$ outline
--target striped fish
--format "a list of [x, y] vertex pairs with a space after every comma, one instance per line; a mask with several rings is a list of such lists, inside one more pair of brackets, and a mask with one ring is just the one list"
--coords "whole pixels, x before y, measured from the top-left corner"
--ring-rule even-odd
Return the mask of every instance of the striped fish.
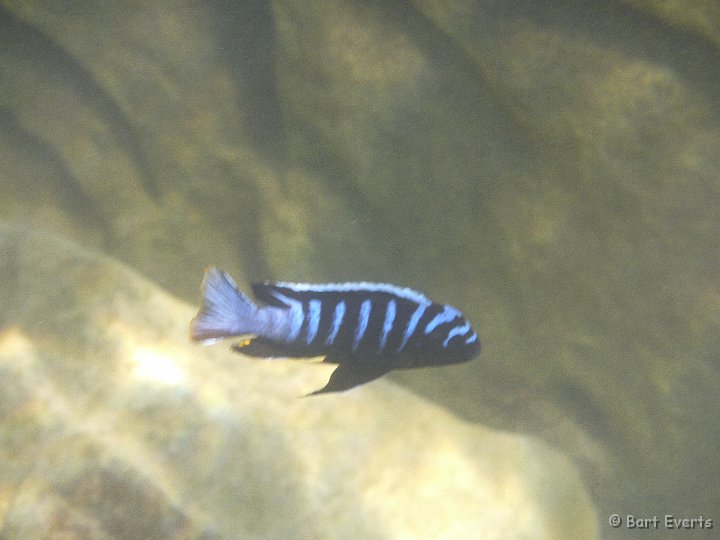
[[232, 348], [246, 355], [262, 357], [305, 357], [326, 356], [324, 362], [338, 364], [326, 386], [309, 395], [346, 390], [372, 380], [394, 369], [410, 368], [458, 363], [470, 360], [480, 352], [480, 343], [468, 320], [454, 307], [433, 302], [419, 292], [393, 285], [363, 282], [330, 284], [274, 283], [257, 283], [252, 285], [253, 294], [263, 305], [258, 306], [240, 292], [230, 276], [219, 268], [211, 268], [205, 274], [202, 286], [203, 304], [189, 327], [192, 340], [209, 343], [231, 336], [253, 336]]

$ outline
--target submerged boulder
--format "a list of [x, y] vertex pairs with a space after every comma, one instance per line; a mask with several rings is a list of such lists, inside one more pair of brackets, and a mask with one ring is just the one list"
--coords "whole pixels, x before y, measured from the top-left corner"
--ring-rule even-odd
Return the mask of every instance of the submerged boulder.
[[225, 346], [201, 347], [188, 342], [187, 325], [195, 310], [122, 265], [52, 235], [3, 225], [0, 229], [0, 411], [0, 535], [4, 538], [74, 537], [93, 538], [453, 538], [596, 538], [596, 514], [577, 473], [565, 458], [536, 439], [496, 432], [468, 424], [384, 379], [345, 393], [306, 399], [298, 397], [321, 385], [333, 368], [290, 361], [258, 361], [231, 353]]

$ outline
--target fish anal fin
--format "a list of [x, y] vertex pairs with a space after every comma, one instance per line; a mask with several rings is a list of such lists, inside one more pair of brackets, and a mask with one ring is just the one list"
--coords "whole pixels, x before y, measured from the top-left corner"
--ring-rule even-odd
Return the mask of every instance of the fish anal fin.
[[345, 391], [354, 387], [371, 381], [383, 375], [390, 370], [386, 368], [365, 368], [350, 361], [346, 361], [339, 364], [337, 368], [332, 373], [328, 382], [325, 387], [310, 393], [305, 397], [325, 393]]

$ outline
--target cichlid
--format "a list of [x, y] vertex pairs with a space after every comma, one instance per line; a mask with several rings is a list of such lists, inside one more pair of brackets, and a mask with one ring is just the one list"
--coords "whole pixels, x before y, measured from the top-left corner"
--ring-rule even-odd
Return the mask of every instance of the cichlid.
[[252, 283], [253, 294], [263, 305], [258, 306], [242, 293], [228, 274], [217, 268], [211, 268], [205, 274], [202, 285], [203, 297], [202, 307], [189, 326], [192, 340], [208, 343], [232, 336], [253, 336], [233, 346], [234, 350], [250, 356], [303, 358], [325, 356], [324, 362], [338, 365], [326, 386], [310, 394], [343, 391], [375, 379], [392, 370], [459, 363], [471, 360], [480, 353], [480, 342], [469, 321], [454, 307], [433, 302], [421, 293], [394, 285], [364, 282], [328, 284], [279, 283]]

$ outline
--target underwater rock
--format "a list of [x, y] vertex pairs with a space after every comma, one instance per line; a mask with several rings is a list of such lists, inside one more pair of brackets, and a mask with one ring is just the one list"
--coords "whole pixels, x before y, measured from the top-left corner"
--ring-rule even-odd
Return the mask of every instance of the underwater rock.
[[[251, 130], [246, 123], [258, 106], [250, 104], [234, 71], [246, 74], [238, 58], [225, 51], [224, 36], [219, 35], [214, 6], [200, 9], [192, 1], [142, 6], [122, 1], [99, 9], [67, 2], [0, 2], [0, 120], [3, 126], [0, 149], [7, 156], [0, 169], [0, 217], [43, 224], [114, 256], [160, 281], [175, 293], [190, 297], [195, 290], [181, 288], [194, 282], [207, 260], [238, 267], [238, 252], [250, 269], [262, 266], [257, 248], [258, 184], [272, 182], [275, 177], [258, 151], [250, 148]], [[249, 50], [258, 45], [246, 36]], [[214, 208], [207, 214], [199, 208]]]
[[[327, 209], [303, 202], [306, 222], [318, 225], [306, 228], [311, 245], [319, 246], [330, 267], [343, 280], [355, 276], [407, 276], [410, 287], [432, 282], [450, 292], [478, 297], [481, 293], [458, 282], [458, 275], [471, 276], [494, 264], [494, 257], [486, 257], [488, 246], [477, 241], [478, 231], [490, 227], [484, 201], [492, 194], [493, 187], [516, 172], [506, 144], [515, 126], [496, 101], [488, 98], [487, 89], [466, 55], [409, 5], [392, 3], [360, 4], [343, 0], [307, 3], [300, 8], [293, 2], [277, 0], [272, 3], [276, 24], [276, 74], [288, 144], [288, 164], [297, 193], [321, 194], [323, 201], [345, 200], [339, 220]], [[355, 245], [369, 245], [352, 263], [335, 255], [347, 253], [346, 237]], [[295, 258], [273, 268], [292, 270]], [[338, 279], [327, 270], [319, 280]], [[523, 144], [511, 149], [523, 155]]]
[[0, 297], [4, 298], [0, 332], [0, 509], [0, 536], [7, 539], [58, 536], [93, 538], [371, 538], [596, 538], [595, 513], [576, 472], [566, 459], [533, 438], [498, 433], [461, 422], [443, 410], [384, 380], [333, 397], [299, 398], [327, 378], [332, 367], [285, 361], [259, 361], [231, 353], [225, 346], [203, 348], [189, 342], [186, 329], [195, 307], [183, 304], [126, 267], [45, 232], [2, 225], [0, 231]]
[[622, 1], [636, 9], [644, 11], [671, 25], [687, 29], [714, 44], [720, 50], [720, 6], [715, 0], [624, 0]]
[[[718, 63], [717, 37], [717, 2], [626, 1], [654, 12], [673, 7], [676, 19], [671, 26], [621, 3], [524, 1], [520, 3], [417, 0], [412, 4], [449, 37], [487, 81], [493, 98], [507, 105], [513, 123], [526, 133], [532, 146], [522, 157], [509, 148], [526, 170], [494, 188], [483, 207], [495, 219], [479, 233], [478, 245], [501, 246], [478, 257], [495, 259], [505, 270], [478, 271], [475, 288], [502, 291], [497, 312], [484, 312], [493, 302], [479, 303], [482, 333], [497, 339], [498, 349], [487, 346], [479, 362], [459, 373], [472, 387], [451, 403], [455, 411], [482, 422], [540, 435], [574, 456], [605, 516], [622, 507], [652, 515], [659, 507], [711, 514], [720, 502], [714, 479], [720, 471], [720, 426], [705, 419], [720, 416], [718, 355], [720, 328], [717, 269], [720, 264], [718, 207], [720, 158]], [[429, 381], [412, 386], [447, 405]], [[483, 411], [475, 395], [482, 395]]]

